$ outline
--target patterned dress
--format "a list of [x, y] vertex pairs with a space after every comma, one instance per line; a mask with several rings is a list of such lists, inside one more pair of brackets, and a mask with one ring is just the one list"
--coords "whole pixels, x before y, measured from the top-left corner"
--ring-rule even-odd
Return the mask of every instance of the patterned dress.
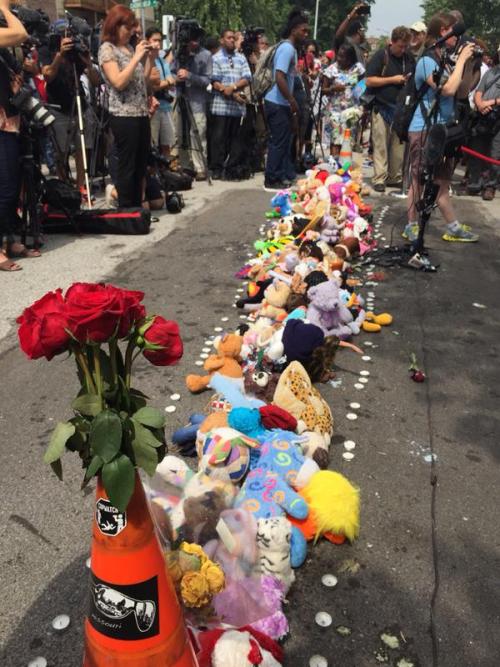
[[347, 118], [351, 115], [347, 110], [353, 109], [353, 116], [359, 107], [353, 98], [353, 90], [356, 85], [365, 72], [365, 68], [361, 63], [357, 62], [347, 70], [341, 70], [335, 62], [325, 70], [324, 75], [331, 83], [344, 85], [345, 89], [341, 92], [334, 92], [326, 96], [326, 101], [323, 112], [323, 120], [324, 143], [336, 145], [341, 145], [345, 129], [349, 126]]

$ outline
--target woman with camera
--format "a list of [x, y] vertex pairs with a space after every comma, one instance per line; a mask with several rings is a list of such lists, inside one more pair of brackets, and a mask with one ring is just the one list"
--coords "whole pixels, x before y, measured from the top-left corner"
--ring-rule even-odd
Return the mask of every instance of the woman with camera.
[[[432, 17], [428, 25], [427, 49], [418, 62], [415, 72], [415, 85], [418, 92], [425, 84], [427, 88], [422, 100], [423, 104], [418, 104], [409, 127], [409, 144], [411, 183], [408, 195], [408, 222], [403, 232], [403, 237], [415, 242], [419, 229], [417, 207], [422, 195], [421, 179], [425, 166], [427, 145], [432, 126], [437, 123], [445, 125], [453, 121], [455, 113], [455, 97], [462, 80], [466, 63], [473, 56], [474, 44], [469, 42], [462, 46], [454, 65], [450, 64], [448, 59], [440, 81], [436, 83], [434, 74], [440, 70], [441, 48], [452, 51], [456, 48], [457, 37], [451, 35], [456, 19], [452, 14], [438, 13]], [[450, 185], [456, 159], [449, 157], [441, 157], [434, 169], [433, 180], [439, 187], [436, 203], [446, 223], [446, 229], [442, 240], [456, 242], [476, 242], [479, 237], [458, 221], [449, 194]], [[430, 47], [449, 34], [450, 35], [441, 46]], [[440, 87], [439, 94], [436, 100], [438, 86]]]
[[118, 160], [116, 186], [118, 193], [118, 202], [120, 207], [140, 207], [143, 199], [144, 186], [150, 142], [150, 128], [147, 92], [147, 82], [150, 77], [154, 55], [146, 40], [140, 40], [134, 48], [133, 43], [138, 24], [135, 14], [127, 7], [115, 4], [108, 13], [103, 25], [102, 34], [102, 41], [99, 51], [99, 63], [109, 90], [109, 102], [110, 124], [116, 147]]
[[[20, 118], [17, 111], [10, 103], [11, 95], [19, 90], [20, 80], [13, 80], [11, 74], [5, 62], [0, 61], [0, 235], [1, 239], [0, 250], [0, 271], [16, 271], [22, 268], [15, 262], [11, 260], [3, 250], [3, 242], [12, 238], [15, 231], [17, 202], [19, 191], [19, 138]], [[14, 47], [23, 43], [29, 37], [22, 23], [11, 13], [9, 0], [0, 0], [0, 11], [3, 15], [6, 27], [0, 27], [0, 48]], [[15, 254], [21, 256], [29, 256], [29, 251], [21, 245], [21, 252]]]

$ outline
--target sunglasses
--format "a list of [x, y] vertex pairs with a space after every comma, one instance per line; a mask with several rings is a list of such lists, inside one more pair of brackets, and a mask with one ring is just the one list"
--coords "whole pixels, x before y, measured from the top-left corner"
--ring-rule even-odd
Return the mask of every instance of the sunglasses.
[[234, 67], [234, 63], [232, 55], [228, 55], [228, 60], [230, 68], [233, 69]]

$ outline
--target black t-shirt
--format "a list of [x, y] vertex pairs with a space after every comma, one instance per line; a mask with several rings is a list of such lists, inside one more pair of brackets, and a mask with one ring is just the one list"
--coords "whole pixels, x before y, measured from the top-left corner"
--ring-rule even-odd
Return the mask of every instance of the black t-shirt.
[[[71, 57], [65, 56], [60, 65], [56, 76], [53, 81], [47, 83], [47, 89], [48, 103], [60, 106], [62, 112], [68, 114], [72, 112], [75, 95], [75, 87], [73, 67]], [[38, 51], [40, 67], [50, 65], [53, 61], [57, 52], [50, 50], [48, 46], [42, 46]], [[78, 81], [85, 69], [85, 65], [77, 56], [75, 60]], [[85, 99], [80, 81], [79, 82], [81, 99], [83, 109], [85, 106]]]
[[[391, 53], [389, 47], [376, 51], [368, 63], [365, 76], [368, 77], [376, 76], [391, 77], [396, 75], [413, 73], [415, 68], [415, 61], [412, 55], [407, 53], [399, 59]], [[384, 105], [392, 107], [396, 104], [397, 97], [404, 84], [398, 85], [389, 84], [379, 87], [369, 88], [370, 92], [374, 94], [377, 102]]]

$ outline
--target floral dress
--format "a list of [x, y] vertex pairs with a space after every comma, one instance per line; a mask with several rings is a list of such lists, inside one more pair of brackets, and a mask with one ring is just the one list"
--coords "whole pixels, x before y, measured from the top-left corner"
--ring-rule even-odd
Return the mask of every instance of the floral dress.
[[324, 142], [333, 145], [341, 145], [345, 129], [353, 126], [362, 115], [362, 109], [355, 101], [353, 97], [353, 90], [360, 78], [364, 75], [365, 69], [361, 63], [357, 62], [347, 70], [341, 70], [335, 62], [324, 71], [324, 76], [332, 83], [344, 85], [345, 89], [341, 92], [334, 92], [327, 95], [323, 111], [323, 122]]

